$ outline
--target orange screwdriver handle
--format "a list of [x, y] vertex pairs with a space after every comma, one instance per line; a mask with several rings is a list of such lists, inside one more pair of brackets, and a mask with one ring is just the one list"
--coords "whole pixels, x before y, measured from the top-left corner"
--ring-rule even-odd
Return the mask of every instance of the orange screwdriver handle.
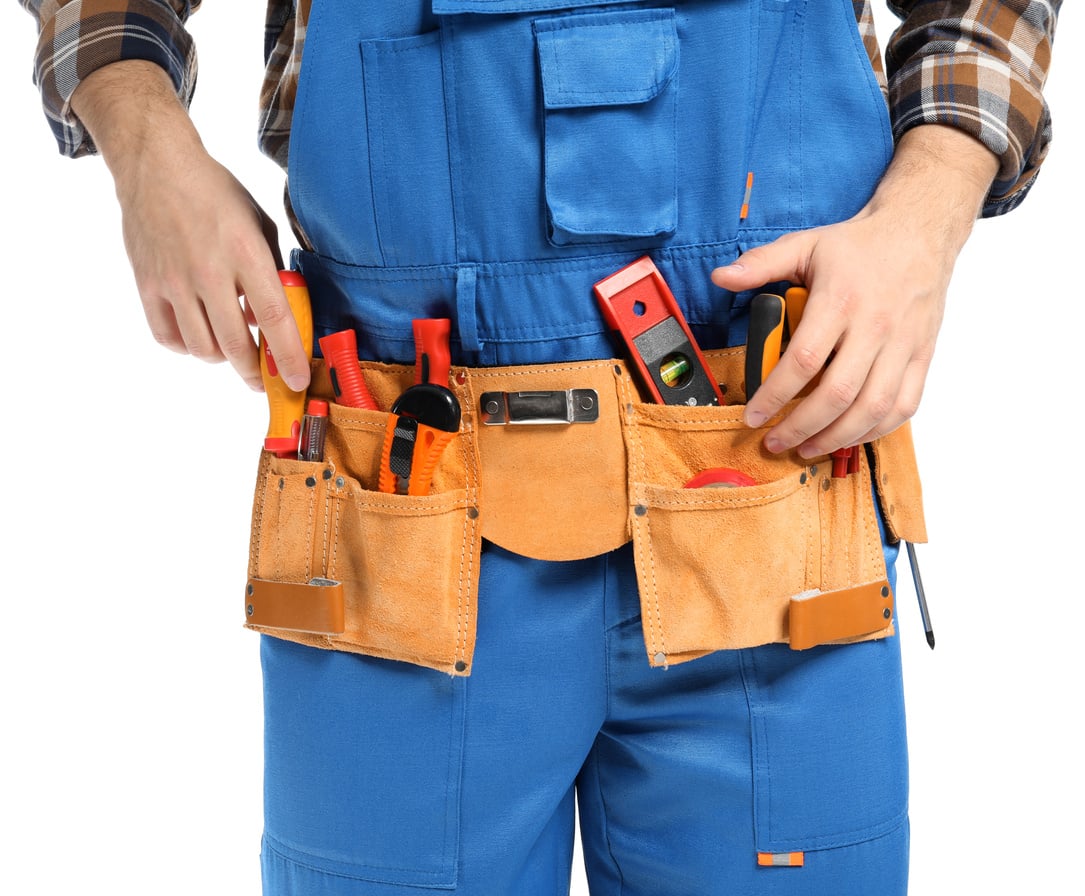
[[[269, 405], [269, 425], [264, 444], [265, 449], [281, 457], [297, 457], [305, 405], [305, 392], [295, 392], [288, 387], [279, 372], [262, 330], [259, 335], [259, 354], [262, 378]], [[311, 307], [307, 284], [302, 274], [292, 271], [279, 271], [279, 276], [308, 358], [312, 359], [313, 327]]]

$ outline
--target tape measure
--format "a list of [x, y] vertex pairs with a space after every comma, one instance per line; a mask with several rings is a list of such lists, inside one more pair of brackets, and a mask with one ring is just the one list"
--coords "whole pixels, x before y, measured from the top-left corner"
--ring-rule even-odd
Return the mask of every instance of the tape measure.
[[685, 483], [684, 488], [722, 488], [745, 487], [759, 484], [747, 475], [736, 469], [720, 467], [722, 468], [712, 468], [703, 471]]

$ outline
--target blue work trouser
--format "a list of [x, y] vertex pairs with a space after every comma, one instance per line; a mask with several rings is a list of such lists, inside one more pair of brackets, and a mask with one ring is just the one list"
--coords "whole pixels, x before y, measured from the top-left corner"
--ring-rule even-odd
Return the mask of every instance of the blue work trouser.
[[[451, 317], [453, 360], [466, 366], [527, 365], [613, 356], [615, 351], [591, 293], [591, 284], [644, 253], [653, 256], [704, 348], [743, 342], [749, 294], [732, 295], [710, 286], [709, 270], [784, 232], [843, 219], [863, 206], [892, 151], [885, 105], [856, 28], [851, 0], [734, 0], [662, 4], [527, 0], [443, 0], [355, 4], [314, 0], [291, 135], [290, 200], [311, 250], [294, 256], [311, 287], [317, 336], [353, 326], [365, 359], [411, 362], [413, 317]], [[456, 677], [406, 663], [315, 649], [265, 637], [266, 823], [262, 860], [266, 894], [382, 894], [448, 891], [471, 896], [567, 893], [575, 801], [579, 803], [585, 860], [593, 894], [898, 894], [906, 892], [907, 778], [898, 639], [794, 651], [782, 644], [719, 652], [665, 669], [648, 666], [630, 546], [586, 560], [533, 561], [486, 542], [482, 550], [477, 639], [470, 677]]]

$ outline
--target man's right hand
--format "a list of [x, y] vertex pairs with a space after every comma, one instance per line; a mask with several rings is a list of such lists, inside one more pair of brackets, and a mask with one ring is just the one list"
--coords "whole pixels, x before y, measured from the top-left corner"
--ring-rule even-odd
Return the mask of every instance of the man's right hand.
[[309, 383], [309, 364], [277, 273], [282, 264], [275, 224], [233, 175], [207, 153], [166, 72], [154, 63], [131, 60], [104, 66], [82, 81], [72, 98], [72, 107], [90, 134], [113, 175], [122, 212], [124, 238], [147, 320], [155, 340], [169, 348], [213, 363], [227, 360], [253, 390], [263, 390], [257, 348], [250, 326], [260, 326], [287, 386], [301, 392]]

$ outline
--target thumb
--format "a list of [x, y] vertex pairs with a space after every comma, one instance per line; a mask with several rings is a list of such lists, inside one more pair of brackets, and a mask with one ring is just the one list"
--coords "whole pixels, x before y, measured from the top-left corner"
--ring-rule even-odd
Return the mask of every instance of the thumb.
[[805, 283], [805, 274], [816, 239], [812, 231], [802, 231], [785, 235], [772, 242], [752, 249], [742, 254], [731, 264], [715, 268], [711, 273], [711, 280], [717, 286], [735, 292], [756, 288], [777, 281], [790, 281], [794, 283]]

